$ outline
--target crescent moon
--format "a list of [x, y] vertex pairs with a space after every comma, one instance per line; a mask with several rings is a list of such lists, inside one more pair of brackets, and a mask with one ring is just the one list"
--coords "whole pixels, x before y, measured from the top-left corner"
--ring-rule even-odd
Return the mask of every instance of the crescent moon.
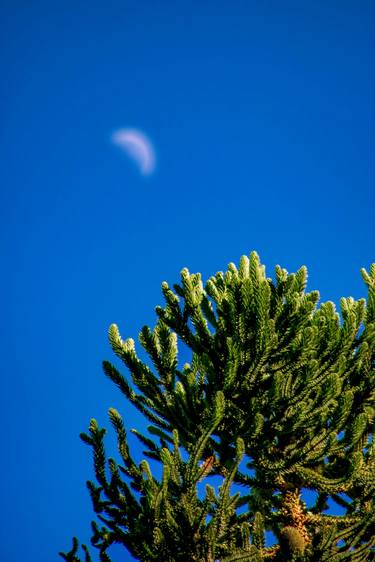
[[121, 129], [114, 132], [112, 136], [112, 143], [117, 146], [136, 163], [142, 175], [151, 175], [155, 168], [155, 152], [152, 144], [146, 135], [139, 130], [135, 129]]

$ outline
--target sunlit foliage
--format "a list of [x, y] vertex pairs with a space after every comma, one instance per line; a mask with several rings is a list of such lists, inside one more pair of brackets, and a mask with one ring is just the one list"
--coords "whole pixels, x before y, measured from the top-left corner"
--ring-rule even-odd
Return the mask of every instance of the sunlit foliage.
[[[375, 462], [373, 438], [374, 417], [375, 267], [361, 273], [368, 289], [368, 299], [342, 298], [340, 314], [332, 302], [319, 303], [319, 292], [306, 292], [307, 272], [304, 266], [294, 275], [277, 266], [274, 279], [266, 277], [265, 269], [255, 252], [202, 284], [201, 276], [182, 269], [180, 283], [171, 288], [164, 282], [162, 288], [166, 306], [157, 308], [158, 321], [154, 329], [144, 326], [138, 338], [151, 361], [140, 360], [133, 339], [122, 339], [116, 325], [110, 326], [109, 339], [113, 350], [127, 368], [128, 378], [109, 362], [104, 362], [104, 372], [149, 421], [148, 436], [134, 430], [143, 447], [144, 460], [137, 464], [129, 451], [125, 427], [119, 412], [109, 409], [110, 420], [117, 434], [119, 461], [107, 457], [104, 448], [104, 430], [92, 419], [88, 433], [80, 436], [93, 450], [96, 482], [87, 482], [99, 523], [93, 522], [92, 542], [102, 561], [110, 561], [109, 549], [115, 542], [123, 545], [137, 560], [162, 562], [185, 561], [209, 562], [273, 560], [278, 561], [342, 561], [359, 562], [375, 559]], [[71, 551], [60, 555], [68, 562], [80, 562], [76, 538]], [[178, 362], [178, 347], [190, 349], [191, 361], [183, 366]], [[158, 479], [152, 474], [152, 463], [161, 463], [163, 475]], [[310, 506], [302, 499], [307, 490], [315, 499]], [[85, 562], [92, 561], [87, 546], [82, 547]], [[271, 531], [276, 541], [271, 547], [266, 539]], [[328, 506], [337, 506], [336, 516]]]

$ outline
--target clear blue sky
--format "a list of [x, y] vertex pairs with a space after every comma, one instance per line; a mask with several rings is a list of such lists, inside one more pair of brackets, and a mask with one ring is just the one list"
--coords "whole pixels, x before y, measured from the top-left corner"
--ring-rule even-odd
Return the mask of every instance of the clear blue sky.
[[[92, 476], [90, 452], [77, 438], [93, 416], [108, 428], [107, 408], [115, 405], [125, 416], [128, 428], [141, 422], [101, 371], [101, 360], [113, 358], [107, 342], [107, 327], [118, 322], [123, 335], [135, 337], [143, 324], [154, 324], [154, 306], [161, 303], [160, 282], [177, 282], [181, 267], [202, 272], [204, 279], [255, 248], [271, 274], [277, 262], [291, 271], [306, 263], [310, 271], [310, 289], [320, 289], [323, 299], [338, 302], [340, 296], [365, 296], [358, 269], [374, 260], [375, 235], [374, 220], [375, 47], [374, 42], [375, 3], [371, 0], [321, 0], [315, 1], [241, 0], [234, 2], [218, 0], [162, 1], [4, 0], [1, 5], [1, 162], [0, 173], [2, 403], [1, 522], [0, 559], [4, 562], [47, 562], [58, 560], [57, 551], [68, 548], [73, 533], [87, 541], [92, 512], [84, 481]], [[156, 149], [157, 167], [154, 175], [142, 177], [133, 162], [109, 142], [112, 131], [126, 127], [139, 128], [149, 136]]]

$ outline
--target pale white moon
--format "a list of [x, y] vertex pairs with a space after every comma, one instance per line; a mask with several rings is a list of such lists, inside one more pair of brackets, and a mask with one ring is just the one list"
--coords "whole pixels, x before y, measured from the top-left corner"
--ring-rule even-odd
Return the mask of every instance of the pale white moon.
[[144, 175], [151, 175], [155, 169], [155, 152], [152, 144], [146, 135], [139, 130], [135, 129], [119, 129], [113, 133], [111, 139], [113, 144], [117, 146], [127, 154], [137, 165], [141, 174]]

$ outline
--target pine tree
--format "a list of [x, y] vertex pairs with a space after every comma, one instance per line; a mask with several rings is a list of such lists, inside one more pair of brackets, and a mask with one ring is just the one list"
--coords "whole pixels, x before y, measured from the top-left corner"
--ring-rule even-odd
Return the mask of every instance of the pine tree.
[[[91, 419], [89, 433], [80, 436], [93, 450], [96, 481], [87, 483], [99, 524], [93, 521], [92, 545], [98, 549], [101, 562], [110, 561], [108, 550], [114, 542], [123, 545], [137, 560], [158, 562], [273, 561], [343, 561], [358, 562], [375, 560], [375, 461], [373, 437], [375, 384], [374, 365], [375, 321], [375, 265], [361, 273], [368, 289], [368, 299], [341, 298], [341, 315], [332, 302], [319, 303], [319, 293], [306, 291], [307, 272], [305, 266], [292, 275], [277, 265], [274, 280], [267, 278], [256, 252], [241, 258], [238, 268], [231, 263], [225, 273], [219, 272], [203, 286], [200, 274], [190, 274], [186, 268], [181, 271], [181, 283], [170, 288], [166, 282], [161, 285], [166, 304], [156, 308], [158, 320], [154, 330], [144, 326], [138, 338], [150, 359], [147, 363], [138, 357], [133, 339], [122, 339], [116, 325], [110, 327], [109, 338], [113, 351], [127, 367], [131, 382], [109, 362], [103, 362], [104, 372], [149, 421], [148, 436], [132, 429], [142, 445], [145, 459], [138, 465], [130, 454], [124, 422], [116, 409], [109, 409], [110, 421], [117, 435], [120, 462], [106, 456], [103, 430]], [[178, 360], [178, 343], [191, 351], [191, 362], [181, 367]], [[59, 554], [68, 562], [80, 562], [76, 537], [71, 552]], [[163, 475], [158, 479], [152, 473], [150, 463], [160, 463]], [[267, 547], [266, 533], [272, 531], [276, 544]], [[314, 498], [310, 506], [301, 498], [308, 490]], [[87, 547], [82, 545], [85, 562], [92, 560]], [[332, 515], [330, 505], [338, 505], [341, 515]]]

